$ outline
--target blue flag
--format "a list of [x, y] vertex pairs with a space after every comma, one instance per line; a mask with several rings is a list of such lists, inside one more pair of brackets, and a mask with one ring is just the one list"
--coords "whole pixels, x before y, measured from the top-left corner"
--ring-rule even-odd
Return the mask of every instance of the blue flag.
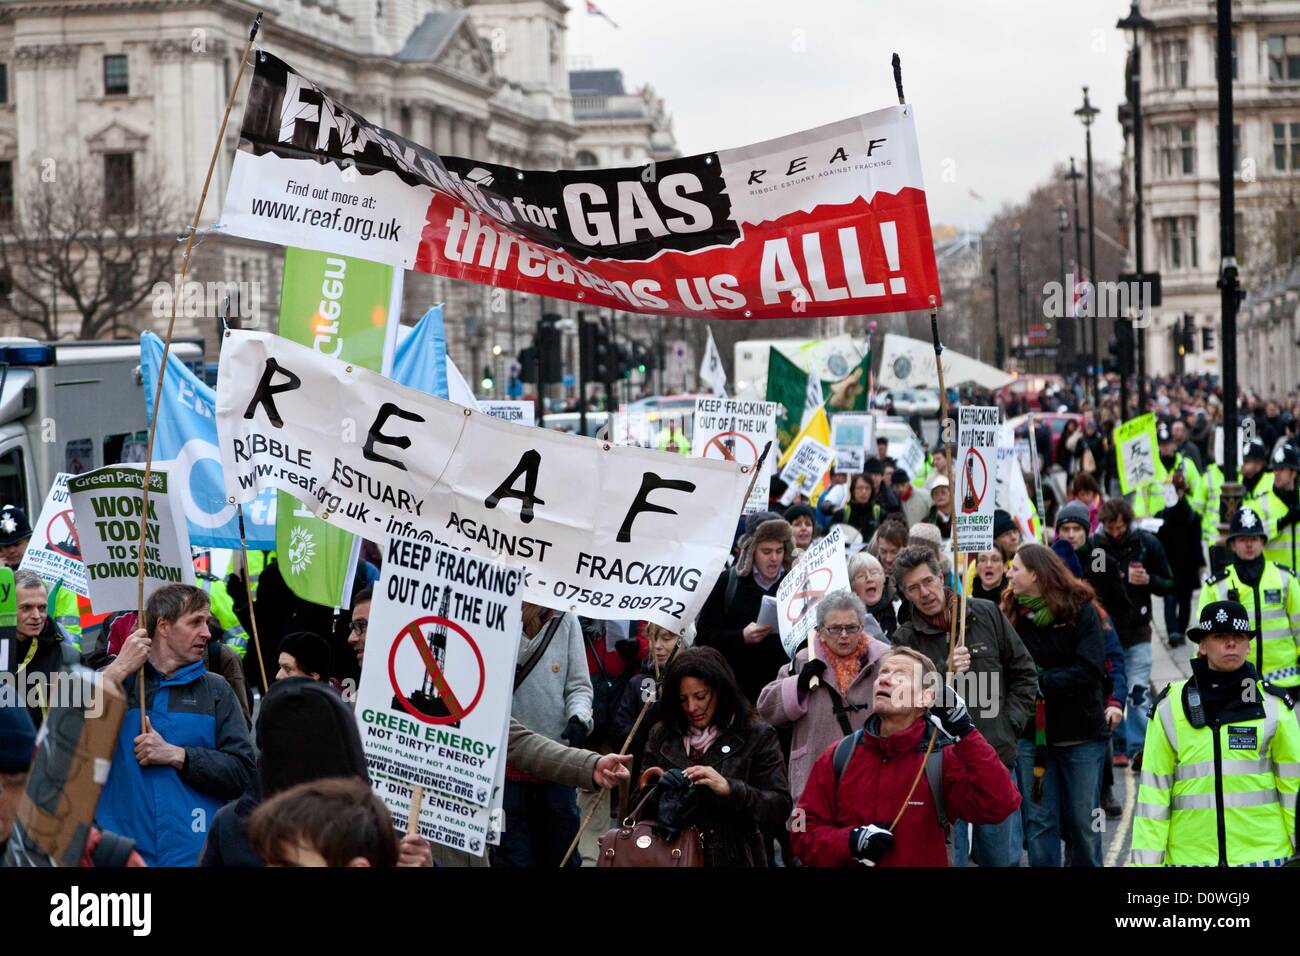
[[[161, 408], [155, 435], [154, 458], [158, 461], [173, 461], [172, 480], [186, 493], [182, 496], [192, 547], [240, 548], [240, 539], [236, 506], [228, 502], [218, 452], [218, 440], [215, 413], [215, 392], [190, 370], [174, 352], [169, 354]], [[244, 507], [247, 547], [251, 550], [275, 550], [275, 491], [268, 489]], [[151, 416], [164, 342], [152, 332], [141, 332], [141, 363], [147, 415]]]
[[444, 399], [448, 398], [448, 381], [446, 365], [446, 344], [441, 304], [431, 307], [397, 346], [395, 352], [392, 377], [398, 383]]

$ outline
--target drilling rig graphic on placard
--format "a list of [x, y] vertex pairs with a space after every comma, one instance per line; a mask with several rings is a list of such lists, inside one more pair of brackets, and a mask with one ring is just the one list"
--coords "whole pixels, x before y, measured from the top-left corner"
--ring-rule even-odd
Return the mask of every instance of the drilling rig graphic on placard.
[[962, 511], [966, 514], [977, 512], [979, 508], [979, 500], [975, 491], [973, 476], [974, 455], [972, 451], [968, 450], [963, 466], [963, 479], [964, 489]]
[[[425, 668], [421, 687], [410, 694], [408, 699], [411, 706], [420, 712], [434, 718], [447, 718], [451, 713], [431, 674]], [[447, 630], [445, 623], [437, 623], [423, 638], [426, 642], [430, 655], [446, 680]], [[437, 617], [447, 619], [451, 598], [451, 588], [444, 588]], [[398, 696], [394, 695], [391, 708], [400, 712], [405, 711]], [[459, 720], [446, 724], [452, 727], [459, 727]]]

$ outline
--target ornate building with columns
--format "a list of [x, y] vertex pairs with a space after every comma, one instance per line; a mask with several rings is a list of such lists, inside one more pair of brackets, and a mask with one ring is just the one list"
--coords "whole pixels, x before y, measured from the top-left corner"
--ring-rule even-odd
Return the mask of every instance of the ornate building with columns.
[[[131, 177], [131, 188], [164, 191], [177, 198], [179, 233], [193, 213], [241, 49], [258, 7], [235, 0], [188, 3], [170, 0], [0, 0], [0, 189], [9, 175], [11, 199], [38, 178], [49, 161], [80, 164], [95, 174]], [[470, 156], [526, 168], [572, 167], [582, 129], [573, 117], [566, 58], [566, 4], [560, 0], [262, 0], [265, 15], [258, 43], [371, 120], [446, 154]], [[409, 324], [435, 302], [444, 301], [450, 353], [467, 377], [476, 383], [487, 367], [502, 396], [513, 356], [528, 344], [542, 310], [573, 318], [573, 305], [412, 272], [406, 275], [404, 318]], [[280, 294], [282, 249], [208, 231], [219, 218], [248, 86], [247, 77], [237, 97], [200, 224], [203, 231], [188, 278], [200, 282], [247, 282], [257, 291], [243, 306], [262, 327], [273, 327]], [[210, 361], [217, 355], [219, 319], [215, 314], [178, 316], [178, 334], [205, 337]], [[134, 315], [120, 315], [117, 327], [123, 336], [166, 323], [146, 301]], [[566, 347], [566, 368], [577, 358], [571, 332]], [[0, 324], [0, 334], [20, 334], [13, 321]], [[77, 325], [70, 313], [60, 330], [69, 335]]]

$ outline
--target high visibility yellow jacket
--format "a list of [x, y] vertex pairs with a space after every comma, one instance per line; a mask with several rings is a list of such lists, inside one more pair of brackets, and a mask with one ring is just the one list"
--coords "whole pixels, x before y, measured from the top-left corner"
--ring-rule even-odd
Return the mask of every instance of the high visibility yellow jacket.
[[1267, 866], [1283, 864], [1294, 851], [1296, 794], [1300, 787], [1300, 731], [1289, 695], [1256, 679], [1242, 699], [1225, 706], [1216, 716], [1216, 724], [1196, 728], [1188, 717], [1185, 680], [1172, 683], [1157, 699], [1146, 734], [1132, 842], [1131, 864], [1137, 866]]
[[[1243, 483], [1242, 505], [1252, 508], [1265, 524], [1267, 536], [1271, 538], [1275, 533], [1277, 520], [1287, 511], [1285, 507], [1273, 492], [1273, 474], [1263, 473], [1253, 489], [1247, 489]], [[1220, 518], [1222, 485], [1229, 480], [1216, 465], [1212, 465], [1207, 483], [1203, 526], [1206, 542], [1213, 544], [1219, 540], [1218, 525]], [[1236, 481], [1242, 482], [1239, 476]]]
[[1163, 481], [1151, 481], [1136, 489], [1132, 503], [1135, 517], [1158, 516], [1168, 506], [1165, 497], [1166, 489], [1172, 489], [1172, 474], [1180, 468], [1184, 471], [1187, 485], [1186, 497], [1189, 505], [1199, 515], [1203, 515], [1206, 505], [1206, 483], [1193, 461], [1187, 458], [1181, 452], [1175, 453], [1173, 468], [1167, 469], [1168, 477]]
[[1293, 522], [1285, 527], [1279, 527], [1280, 521], [1288, 514], [1289, 506], [1277, 493], [1276, 489], [1271, 489], [1268, 504], [1272, 526], [1272, 533], [1265, 547], [1264, 558], [1295, 572], [1300, 572], [1300, 522]]
[[52, 585], [53, 591], [50, 596], [52, 603], [51, 614], [69, 636], [78, 651], [82, 650], [81, 645], [82, 631], [80, 606], [75, 592], [57, 583]]
[[[1206, 605], [1216, 601], [1239, 600], [1250, 614], [1253, 633], [1250, 651], [1250, 661], [1267, 682], [1284, 687], [1300, 687], [1300, 664], [1298, 660], [1300, 644], [1300, 583], [1290, 571], [1266, 561], [1258, 585], [1248, 585], [1239, 578], [1235, 563], [1229, 563], [1223, 575], [1206, 578], [1200, 593], [1197, 617]], [[1237, 598], [1229, 597], [1232, 590], [1237, 592]]]

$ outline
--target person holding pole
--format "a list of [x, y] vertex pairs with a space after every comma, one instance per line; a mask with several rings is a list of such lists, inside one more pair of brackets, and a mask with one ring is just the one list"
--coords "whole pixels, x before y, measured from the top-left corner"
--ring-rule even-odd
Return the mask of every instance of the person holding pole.
[[[995, 603], [968, 596], [964, 618], [965, 641], [954, 648], [951, 639], [953, 592], [943, 584], [943, 566], [928, 548], [912, 547], [900, 553], [895, 566], [896, 586], [908, 598], [900, 612], [900, 623], [892, 638], [895, 645], [912, 648], [934, 661], [952, 660], [946, 679], [967, 702], [975, 725], [999, 756], [1009, 780], [1013, 780], [1019, 732], [1032, 713], [1037, 690], [1037, 678], [1031, 655]], [[970, 833], [962, 823], [954, 831], [954, 864], [964, 867], [969, 857], [986, 867], [1017, 866], [1021, 856], [1020, 816], [1012, 814], [996, 821], [965, 820], [974, 825]]]
[[1072, 867], [1101, 867], [1102, 863], [1101, 833], [1093, 826], [1094, 811], [1100, 806], [1101, 771], [1108, 731], [1104, 713], [1107, 696], [1106, 648], [1100, 618], [1093, 606], [1094, 592], [1088, 583], [1075, 577], [1051, 548], [1032, 542], [1020, 546], [1010, 568], [1011, 588], [1003, 597], [1003, 612], [1011, 619], [1038, 672], [1039, 695], [1030, 718], [1021, 725], [1017, 765], [1028, 848], [1030, 867], [1060, 867], [1062, 831], [1069, 833], [1072, 844]]

